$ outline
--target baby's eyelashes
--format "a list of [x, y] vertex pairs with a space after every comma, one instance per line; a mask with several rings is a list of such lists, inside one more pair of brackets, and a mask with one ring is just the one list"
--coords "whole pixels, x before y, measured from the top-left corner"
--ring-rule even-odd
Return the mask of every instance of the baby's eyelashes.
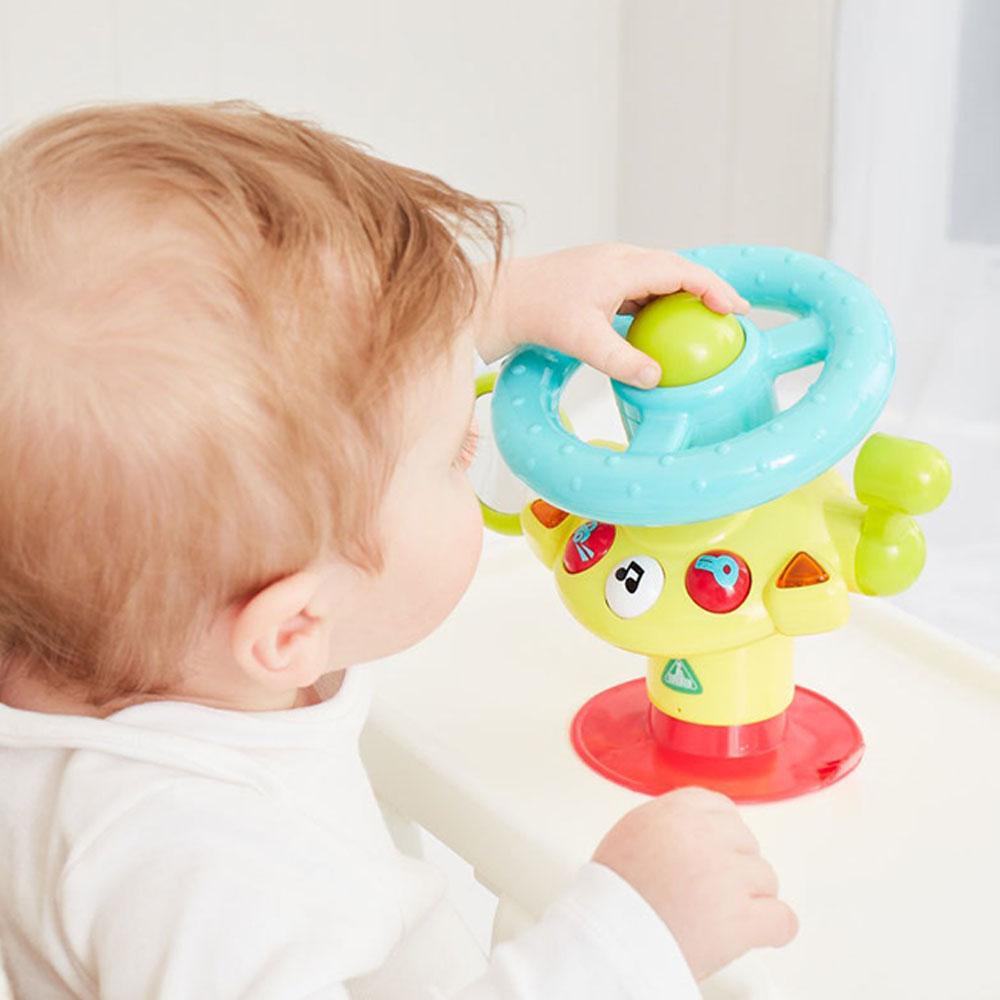
[[471, 465], [476, 455], [479, 439], [479, 433], [477, 424], [474, 420], [470, 425], [464, 438], [458, 454], [453, 463], [455, 467], [462, 471], [466, 471]]

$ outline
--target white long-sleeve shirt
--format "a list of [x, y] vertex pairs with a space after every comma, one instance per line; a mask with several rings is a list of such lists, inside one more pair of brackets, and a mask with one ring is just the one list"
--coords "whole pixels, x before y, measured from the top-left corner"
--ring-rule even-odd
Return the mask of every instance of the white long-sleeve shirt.
[[0, 939], [15, 1000], [343, 1000], [586, 1000], [689, 1000], [699, 995], [674, 938], [640, 895], [608, 868], [589, 862], [536, 926], [485, 958], [445, 895], [445, 878], [434, 866], [400, 853], [391, 841], [359, 756], [358, 737], [370, 706], [371, 682], [367, 668], [352, 668], [335, 694], [315, 706], [275, 712], [239, 712], [163, 700], [128, 707], [104, 719], [23, 711], [0, 705]]

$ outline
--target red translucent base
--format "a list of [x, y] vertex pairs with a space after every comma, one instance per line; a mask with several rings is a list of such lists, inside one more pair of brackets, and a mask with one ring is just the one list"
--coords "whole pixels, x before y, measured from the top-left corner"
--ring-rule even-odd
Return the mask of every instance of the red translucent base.
[[651, 705], [643, 677], [600, 692], [581, 708], [572, 722], [571, 738], [578, 755], [593, 769], [616, 783], [653, 796], [682, 786], [697, 785], [721, 792], [738, 802], [763, 802], [795, 797], [832, 784], [850, 772], [860, 761], [864, 748], [861, 732], [848, 714], [828, 699], [808, 689], [797, 687], [790, 708], [774, 719], [746, 726], [729, 727], [696, 725], [672, 719]]

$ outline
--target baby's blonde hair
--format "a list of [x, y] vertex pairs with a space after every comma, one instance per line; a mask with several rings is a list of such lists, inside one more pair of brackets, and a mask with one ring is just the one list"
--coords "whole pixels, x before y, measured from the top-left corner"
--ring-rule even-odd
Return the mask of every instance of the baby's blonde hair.
[[0, 653], [8, 667], [28, 665], [50, 683], [84, 687], [94, 704], [170, 688], [185, 657], [220, 612], [282, 576], [334, 554], [376, 570], [381, 558], [375, 518], [398, 448], [398, 428], [386, 399], [409, 366], [441, 357], [474, 305], [478, 283], [460, 240], [483, 238], [499, 259], [506, 227], [496, 205], [464, 194], [434, 177], [382, 161], [313, 124], [271, 114], [245, 101], [198, 104], [118, 104], [75, 109], [36, 123], [0, 146]]

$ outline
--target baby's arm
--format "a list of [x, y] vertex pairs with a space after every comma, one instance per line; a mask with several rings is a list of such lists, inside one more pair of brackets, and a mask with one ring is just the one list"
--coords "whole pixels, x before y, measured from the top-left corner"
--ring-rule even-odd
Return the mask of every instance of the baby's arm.
[[750, 307], [719, 275], [672, 252], [611, 243], [574, 248], [535, 257], [504, 260], [494, 285], [492, 269], [483, 270], [484, 302], [476, 318], [477, 348], [484, 361], [493, 361], [525, 342], [551, 347], [578, 358], [614, 378], [646, 389], [657, 384], [661, 374], [657, 363], [625, 341], [610, 325], [616, 313], [632, 313], [652, 298], [682, 290], [695, 294], [716, 312], [744, 311]]
[[692, 973], [674, 937], [647, 901], [609, 866], [592, 862], [578, 872], [572, 884], [550, 906], [541, 920], [515, 939], [495, 948], [488, 969], [480, 978], [449, 1000], [618, 1000], [696, 1000], [700, 995]]
[[[58, 892], [59, 931], [90, 994], [106, 1000], [189, 1000], [193, 996], [227, 1000], [347, 1000], [347, 983], [371, 976], [389, 959], [404, 933], [395, 884], [383, 877], [372, 877], [363, 845], [339, 842], [297, 812], [251, 790], [208, 782], [178, 782], [150, 793], [69, 859]], [[421, 1000], [688, 1000], [697, 996], [692, 970], [702, 976], [754, 944], [773, 943], [794, 931], [794, 921], [773, 898], [773, 876], [724, 798], [690, 789], [654, 800], [631, 813], [607, 836], [590, 863], [533, 929], [497, 949], [479, 979], [447, 994], [408, 986], [379, 995]], [[452, 950], [449, 940], [422, 944], [439, 944], [445, 961]]]

